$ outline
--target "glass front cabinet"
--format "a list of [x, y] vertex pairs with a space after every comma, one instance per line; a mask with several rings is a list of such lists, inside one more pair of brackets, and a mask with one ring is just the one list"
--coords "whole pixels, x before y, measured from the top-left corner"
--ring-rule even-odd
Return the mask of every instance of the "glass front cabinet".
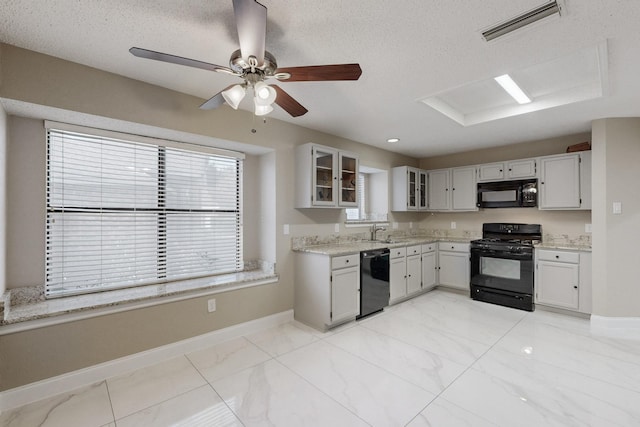
[[404, 211], [427, 210], [427, 172], [413, 167], [401, 166], [392, 168], [392, 211]]
[[310, 143], [299, 146], [296, 150], [296, 208], [329, 207], [327, 208], [358, 207], [358, 171], [359, 163], [357, 155], [332, 148]]

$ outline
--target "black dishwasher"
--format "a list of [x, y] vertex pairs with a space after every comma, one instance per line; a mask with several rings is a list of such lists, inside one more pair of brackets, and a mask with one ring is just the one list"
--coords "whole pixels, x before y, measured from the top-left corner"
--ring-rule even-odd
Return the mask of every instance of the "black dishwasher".
[[388, 248], [375, 250], [366, 251], [360, 252], [360, 266], [361, 270], [360, 281], [360, 315], [356, 317], [359, 319], [382, 310], [386, 306], [388, 306], [390, 293], [389, 282], [389, 264], [390, 252]]

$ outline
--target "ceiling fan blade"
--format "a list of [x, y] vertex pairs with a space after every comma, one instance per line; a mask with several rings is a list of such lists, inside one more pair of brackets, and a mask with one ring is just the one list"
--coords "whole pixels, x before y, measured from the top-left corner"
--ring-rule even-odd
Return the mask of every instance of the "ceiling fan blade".
[[173, 55], [154, 51], [136, 47], [129, 48], [130, 53], [137, 57], [155, 60], [202, 69], [217, 72], [221, 72], [238, 76], [240, 75], [229, 68], [196, 60]]
[[269, 86], [275, 88], [277, 95], [274, 102], [287, 112], [293, 117], [297, 117], [305, 114], [309, 111], [286, 92], [278, 86], [273, 84]]
[[255, 0], [233, 0], [233, 6], [242, 58], [246, 60], [251, 56], [256, 57], [258, 66], [262, 65], [264, 60], [267, 14], [267, 8]]
[[208, 100], [201, 104], [199, 108], [205, 110], [210, 110], [215, 109], [221, 106], [225, 102], [224, 98], [221, 93], [225, 91], [236, 85], [230, 85], [212, 97]]
[[359, 64], [337, 64], [335, 65], [307, 66], [283, 68], [279, 68], [275, 71], [276, 75], [280, 73], [286, 73], [291, 76], [288, 78], [279, 78], [279, 80], [290, 82], [301, 81], [326, 81], [349, 80], [358, 80], [362, 73]]

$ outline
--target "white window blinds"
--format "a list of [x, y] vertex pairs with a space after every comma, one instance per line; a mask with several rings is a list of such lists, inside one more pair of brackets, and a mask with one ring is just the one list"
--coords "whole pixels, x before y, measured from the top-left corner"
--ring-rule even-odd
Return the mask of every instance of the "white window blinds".
[[47, 128], [47, 207], [46, 230], [46, 277], [45, 290], [48, 298], [239, 271], [243, 268], [242, 251], [242, 160], [238, 158], [107, 137]]
[[366, 201], [365, 197], [366, 193], [366, 183], [365, 185], [366, 178], [364, 173], [359, 173], [357, 181], [358, 208], [345, 209], [346, 215], [346, 220], [364, 220], [368, 219], [366, 215]]

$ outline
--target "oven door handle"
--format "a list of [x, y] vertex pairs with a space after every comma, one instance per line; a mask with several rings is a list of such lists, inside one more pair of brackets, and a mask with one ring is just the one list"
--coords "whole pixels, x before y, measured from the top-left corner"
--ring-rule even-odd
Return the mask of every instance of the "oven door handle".
[[476, 253], [480, 256], [486, 256], [495, 258], [508, 259], [519, 260], [528, 259], [532, 259], [532, 254], [528, 253], [516, 253], [501, 251], [482, 249], [484, 250], [471, 250]]

